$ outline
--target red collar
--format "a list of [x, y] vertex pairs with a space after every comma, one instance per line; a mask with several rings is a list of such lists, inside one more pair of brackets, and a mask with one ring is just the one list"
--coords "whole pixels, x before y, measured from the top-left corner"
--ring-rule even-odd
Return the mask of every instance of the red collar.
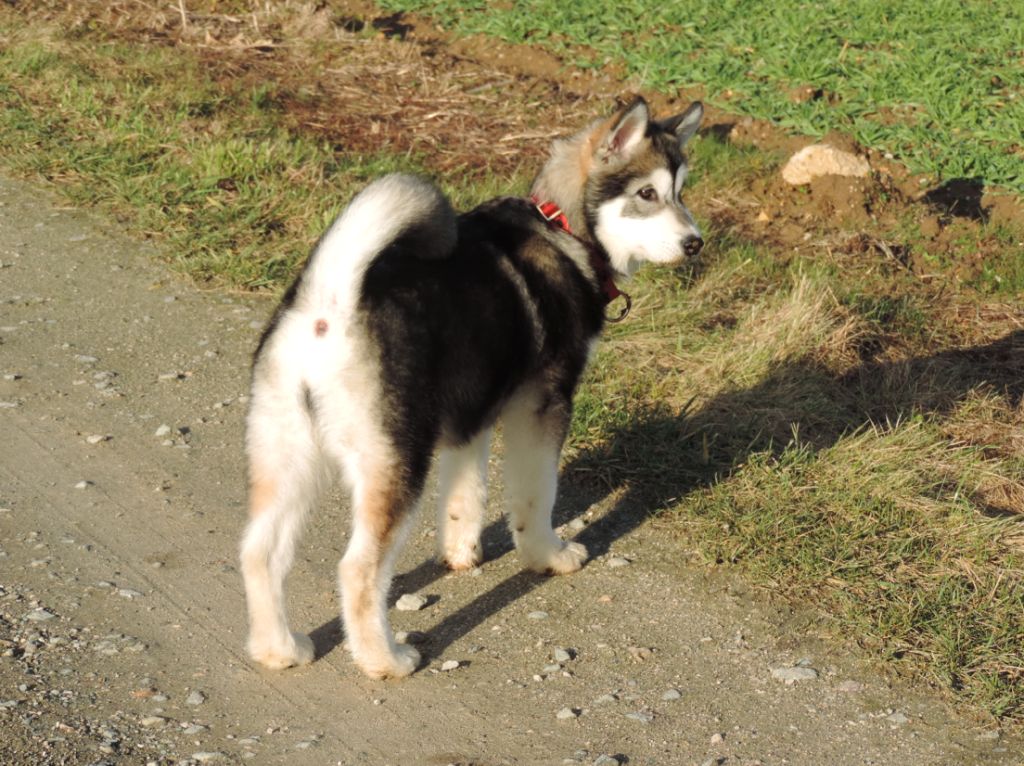
[[[606, 317], [607, 321], [618, 322], [624, 319], [631, 309], [631, 297], [617, 287], [609, 261], [596, 247], [588, 247], [591, 265], [600, 282], [606, 306], [621, 296], [625, 299], [625, 305], [617, 317]], [[552, 201], [541, 201], [533, 195], [531, 199], [542, 218], [550, 225], [574, 236], [565, 213]]]

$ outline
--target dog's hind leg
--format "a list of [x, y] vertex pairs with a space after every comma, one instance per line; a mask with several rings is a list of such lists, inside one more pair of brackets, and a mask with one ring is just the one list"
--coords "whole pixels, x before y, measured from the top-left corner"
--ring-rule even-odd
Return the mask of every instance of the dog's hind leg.
[[372, 678], [397, 678], [413, 673], [419, 662], [419, 654], [412, 646], [396, 643], [387, 618], [387, 598], [396, 559], [420, 492], [402, 466], [358, 458], [353, 463], [353, 533], [347, 550], [339, 565], [339, 580], [346, 637], [356, 665]]
[[527, 389], [516, 395], [509, 403], [502, 414], [505, 454], [506, 505], [514, 541], [524, 566], [543, 573], [564, 574], [578, 570], [587, 558], [586, 548], [580, 543], [563, 541], [552, 529], [552, 513], [557, 491], [559, 454], [569, 425], [570, 405], [554, 397], [542, 395], [534, 389]]
[[277, 401], [277, 393], [255, 387], [248, 421], [247, 446], [249, 462], [249, 501], [250, 519], [241, 543], [240, 557], [249, 613], [248, 653], [256, 661], [270, 668], [278, 669], [310, 662], [314, 655], [313, 644], [307, 636], [289, 631], [284, 603], [284, 582], [293, 560], [294, 550], [305, 516], [317, 497], [322, 480], [320, 460], [310, 423], [299, 402]]
[[482, 562], [481, 536], [487, 499], [487, 464], [490, 446], [491, 432], [489, 428], [483, 430], [467, 443], [459, 447], [442, 449], [439, 458], [438, 536], [440, 557], [449, 568], [456, 570], [471, 569]]

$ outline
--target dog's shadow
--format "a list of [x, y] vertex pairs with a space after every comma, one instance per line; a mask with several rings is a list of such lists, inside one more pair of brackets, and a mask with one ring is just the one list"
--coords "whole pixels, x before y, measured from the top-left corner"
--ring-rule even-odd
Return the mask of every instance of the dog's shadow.
[[[563, 524], [585, 513], [591, 506], [616, 495], [611, 507], [574, 538], [587, 546], [592, 558], [607, 553], [614, 542], [638, 528], [656, 511], [727, 476], [754, 452], [783, 451], [795, 427], [803, 443], [822, 449], [835, 443], [840, 437], [870, 423], [892, 422], [915, 413], [942, 415], [951, 412], [969, 393], [983, 388], [1007, 397], [1013, 407], [1019, 407], [1024, 390], [1024, 330], [1019, 330], [991, 343], [895, 362], [866, 362], [839, 378], [813, 362], [784, 363], [776, 368], [754, 387], [723, 392], [693, 412], [677, 414], [654, 404], [628, 427], [611, 432], [599, 447], [581, 450], [562, 468], [563, 487], [555, 512], [555, 524]], [[495, 614], [529, 594], [548, 578], [523, 570], [496, 585], [428, 629], [424, 653], [433, 658]], [[430, 559], [395, 579], [395, 592], [419, 592], [447, 573], [445, 567]], [[486, 561], [498, 558], [513, 550], [511, 539], [503, 519], [487, 526], [483, 539]], [[312, 631], [318, 658], [334, 649], [344, 637], [335, 618]]]

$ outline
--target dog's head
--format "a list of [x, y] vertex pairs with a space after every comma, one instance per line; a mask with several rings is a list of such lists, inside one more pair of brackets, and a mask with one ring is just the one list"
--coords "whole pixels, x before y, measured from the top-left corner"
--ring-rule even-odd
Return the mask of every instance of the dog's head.
[[703, 246], [701, 233], [681, 197], [688, 170], [683, 149], [697, 131], [703, 115], [703, 105], [696, 101], [678, 115], [659, 121], [652, 120], [646, 102], [640, 97], [606, 123], [608, 130], [595, 141], [584, 193], [584, 210], [589, 229], [609, 254], [613, 268], [621, 274], [630, 275], [644, 262], [678, 265], [697, 256]]
[[680, 196], [688, 172], [683, 148], [696, 133], [703, 115], [703, 105], [696, 101], [678, 115], [658, 121], [652, 119], [648, 105], [642, 98], [638, 98], [607, 120], [596, 121], [571, 139], [555, 142], [551, 158], [533, 186], [535, 197], [554, 200], [566, 213], [575, 231], [584, 231], [604, 247], [616, 272], [629, 277], [644, 262], [678, 265], [697, 256], [703, 245], [700, 231]]

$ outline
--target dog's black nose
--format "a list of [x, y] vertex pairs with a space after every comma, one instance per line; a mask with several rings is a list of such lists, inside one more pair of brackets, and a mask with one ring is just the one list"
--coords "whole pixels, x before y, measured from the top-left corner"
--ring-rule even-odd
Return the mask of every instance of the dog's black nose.
[[689, 235], [683, 242], [683, 252], [689, 257], [696, 257], [701, 251], [705, 242], [701, 237], [694, 235]]

